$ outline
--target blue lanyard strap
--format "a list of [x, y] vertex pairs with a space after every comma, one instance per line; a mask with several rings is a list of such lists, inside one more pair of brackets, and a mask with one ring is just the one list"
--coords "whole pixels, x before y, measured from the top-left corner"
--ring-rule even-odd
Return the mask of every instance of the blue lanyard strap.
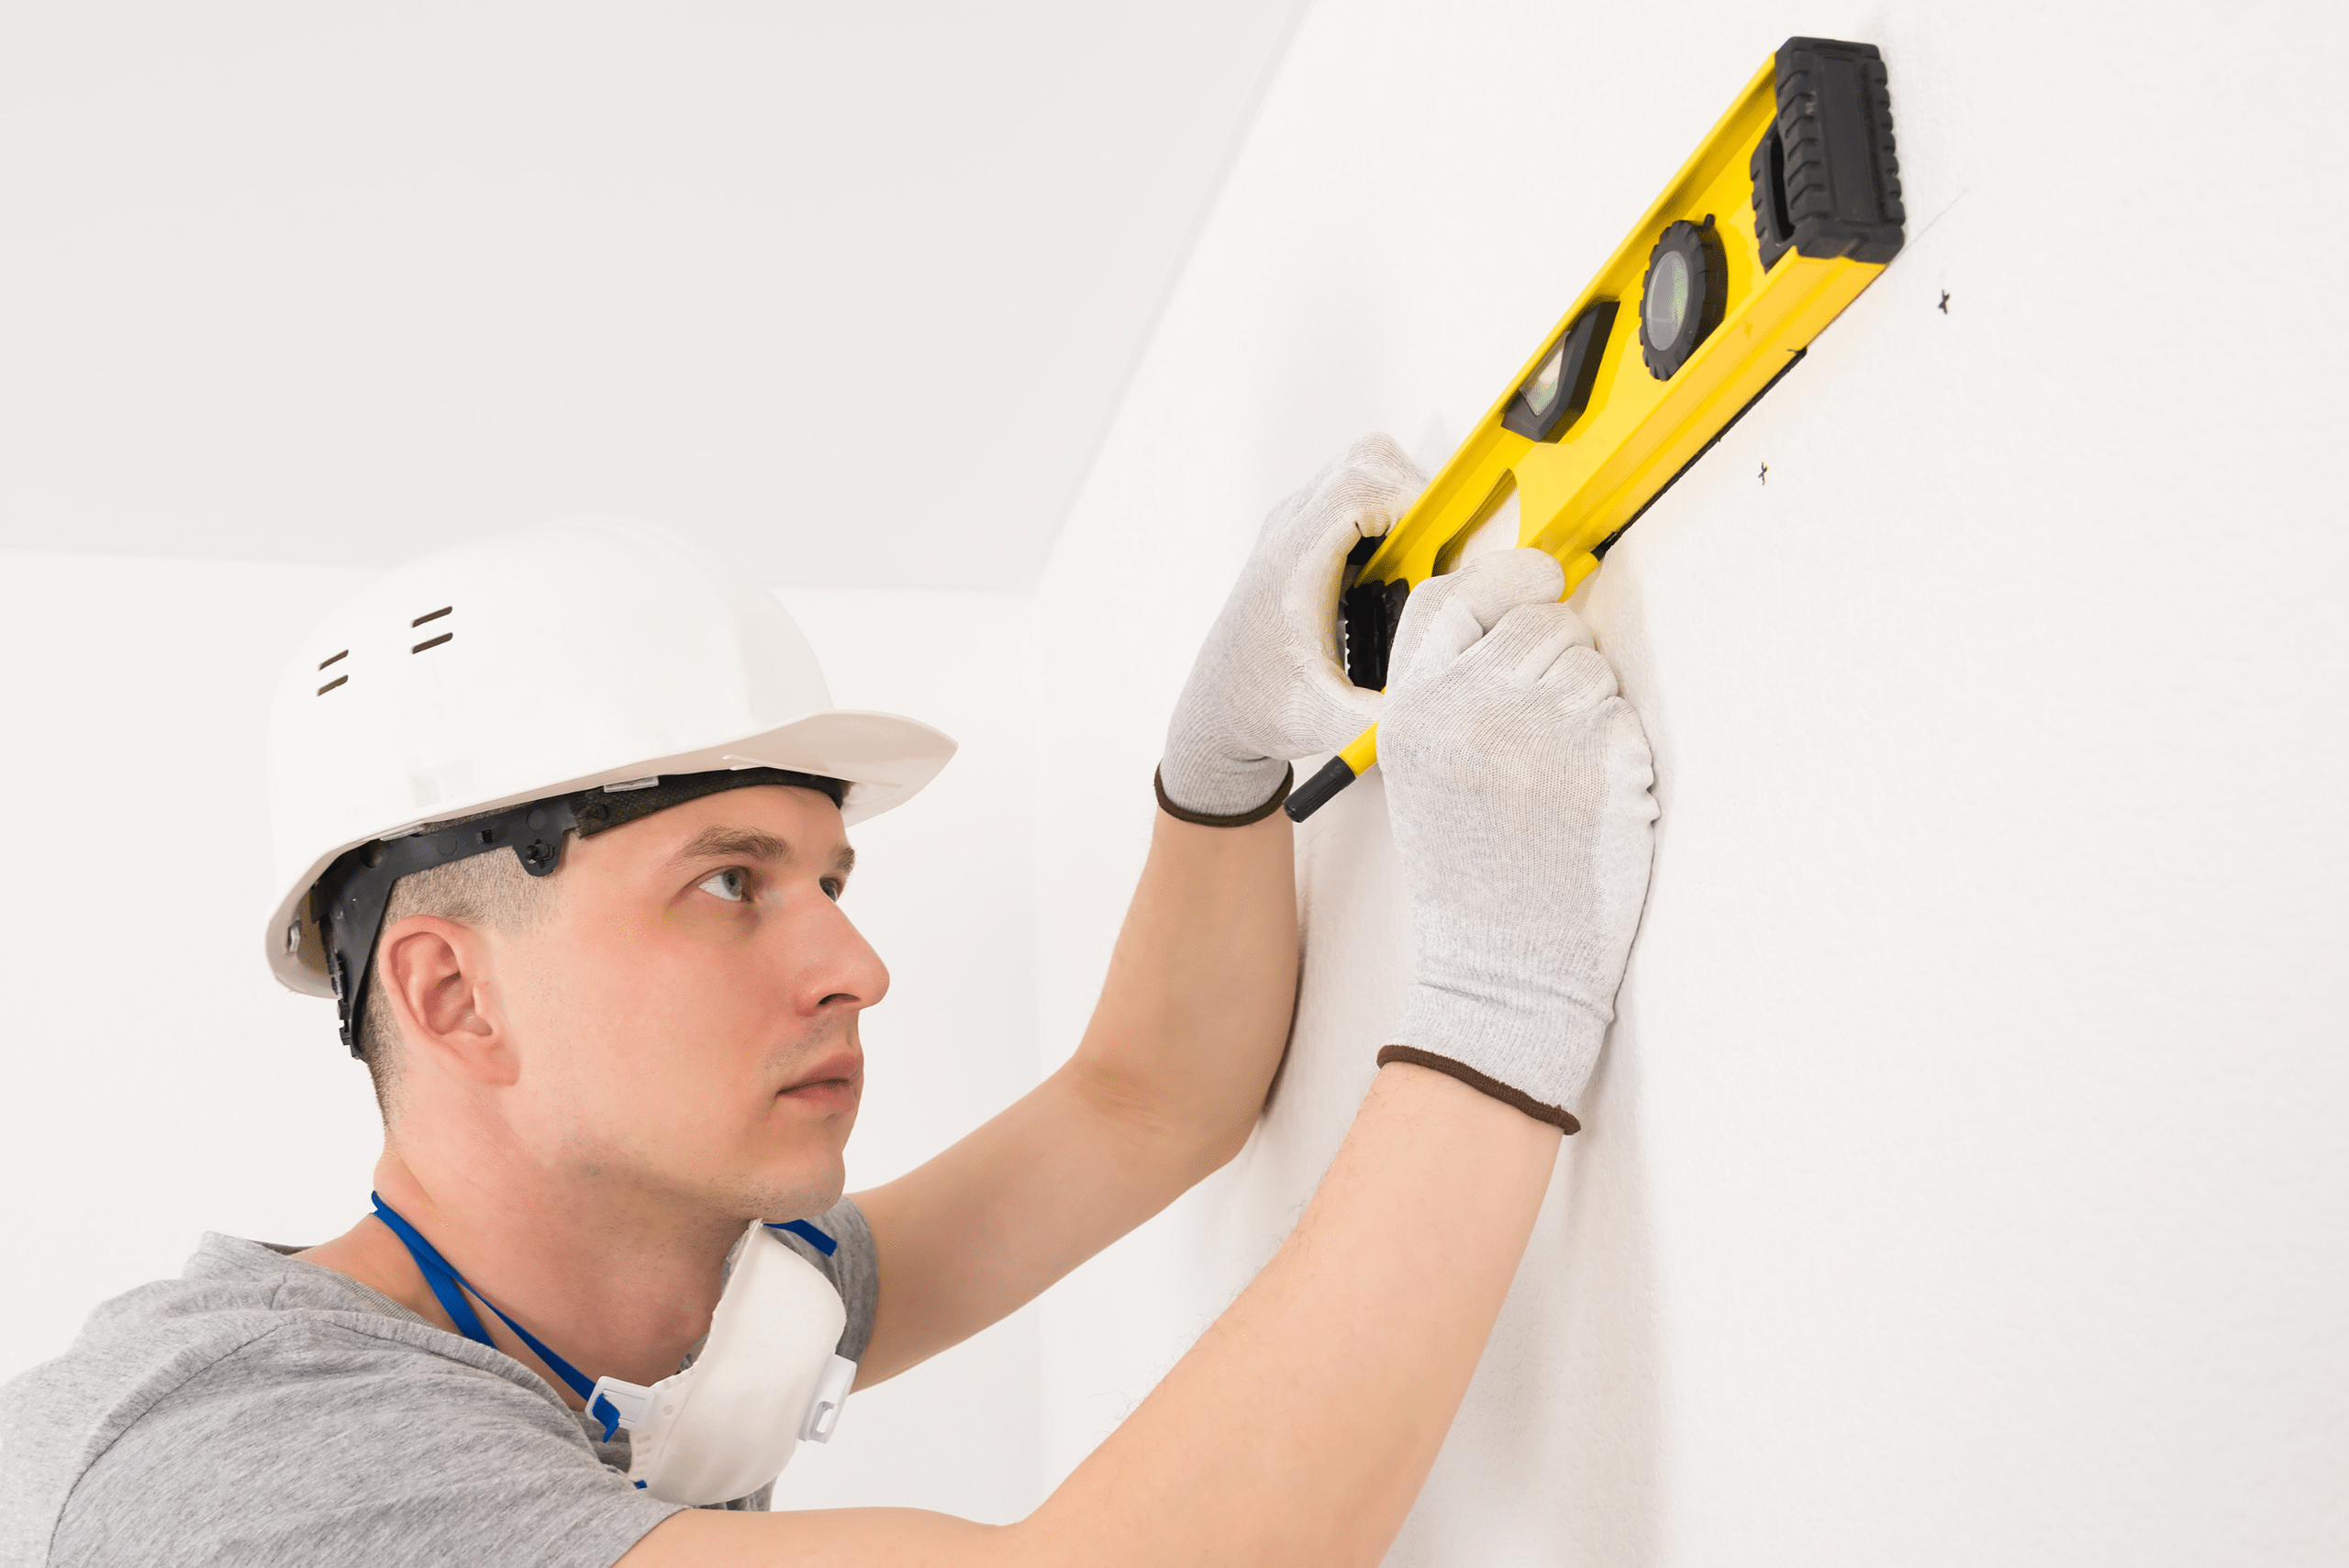
[[584, 1402], [592, 1399], [600, 1408], [589, 1412], [606, 1422], [606, 1441], [617, 1429], [617, 1412], [607, 1400], [595, 1397], [595, 1384], [463, 1279], [415, 1228], [376, 1194], [370, 1193], [376, 1214], [405, 1244], [429, 1286], [464, 1338], [488, 1348], [496, 1348], [465, 1296], [469, 1292], [486, 1306]]
[[[618, 1427], [619, 1413], [609, 1398], [596, 1396], [595, 1384], [467, 1282], [410, 1223], [375, 1193], [370, 1195], [376, 1215], [402, 1240], [430, 1288], [463, 1337], [487, 1348], [497, 1348], [467, 1298], [467, 1292], [484, 1303], [551, 1370], [587, 1405], [589, 1415], [604, 1423], [604, 1440], [610, 1441]], [[771, 1223], [769, 1229], [787, 1231], [803, 1238], [829, 1258], [837, 1249], [837, 1241], [807, 1221]]]
[[766, 1229], [789, 1232], [801, 1238], [816, 1248], [819, 1253], [828, 1258], [836, 1252], [838, 1244], [836, 1240], [813, 1225], [804, 1220], [795, 1220], [787, 1222], [767, 1222]]

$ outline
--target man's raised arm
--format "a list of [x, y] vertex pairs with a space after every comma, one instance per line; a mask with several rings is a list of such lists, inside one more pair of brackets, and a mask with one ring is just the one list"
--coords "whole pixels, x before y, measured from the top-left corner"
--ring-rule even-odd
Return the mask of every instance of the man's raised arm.
[[1293, 759], [1336, 748], [1376, 718], [1381, 698], [1347, 682], [1335, 649], [1335, 612], [1347, 555], [1364, 538], [1383, 534], [1408, 508], [1425, 483], [1390, 440], [1365, 439], [1270, 515], [1176, 704], [1156, 783], [1159, 805], [1150, 851], [1088, 1029], [1070, 1061], [1030, 1095], [920, 1169], [857, 1198], [874, 1230], [881, 1273], [879, 1306], [859, 1385], [888, 1377], [1004, 1318], [1238, 1153], [1258, 1117], [1287, 1036], [1296, 992], [1297, 947], [1290, 822], [1280, 810]]
[[[625, 1561], [634, 1568], [688, 1563], [1100, 1565], [1371, 1565], [1385, 1553], [1425, 1478], [1508, 1289], [1608, 1022], [1645, 892], [1654, 809], [1645, 738], [1575, 616], [1553, 599], [1563, 581], [1554, 561], [1523, 550], [1486, 557], [1419, 590], [1399, 628], [1380, 762], [1414, 927], [1417, 968], [1401, 1025], [1379, 1054], [1384, 1068], [1301, 1222], [1273, 1261], [1125, 1423], [1026, 1520], [996, 1529], [917, 1512], [682, 1513], [656, 1528]], [[1445, 1241], [1440, 1267], [1413, 1241], [1436, 1234]]]

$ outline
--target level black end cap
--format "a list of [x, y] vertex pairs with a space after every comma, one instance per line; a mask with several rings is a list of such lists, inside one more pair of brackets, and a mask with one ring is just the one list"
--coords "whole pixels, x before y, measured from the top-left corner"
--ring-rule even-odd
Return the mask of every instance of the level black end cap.
[[1783, 164], [1783, 191], [1794, 250], [1808, 258], [1848, 258], [1878, 265], [1891, 261], [1903, 245], [1905, 220], [1886, 66], [1876, 45], [1799, 37], [1789, 39], [1776, 54], [1778, 143]]
[[1283, 809], [1294, 822], [1302, 823], [1330, 800], [1355, 781], [1356, 775], [1343, 758], [1334, 756], [1303, 784], [1296, 787], [1283, 804]]

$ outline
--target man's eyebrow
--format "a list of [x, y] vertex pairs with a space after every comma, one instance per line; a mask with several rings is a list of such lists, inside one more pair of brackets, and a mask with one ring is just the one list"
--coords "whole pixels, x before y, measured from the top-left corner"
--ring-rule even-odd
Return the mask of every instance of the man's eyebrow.
[[[788, 863], [796, 858], [796, 851], [788, 840], [757, 828], [718, 826], [703, 829], [671, 857], [673, 863], [681, 864], [710, 859], [737, 858], [773, 863]], [[843, 844], [833, 859], [830, 870], [843, 877], [852, 871], [856, 857], [852, 847]]]
[[754, 861], [783, 863], [795, 859], [794, 848], [785, 840], [760, 829], [737, 827], [716, 826], [703, 829], [672, 856], [673, 864], [707, 859], [738, 857]]

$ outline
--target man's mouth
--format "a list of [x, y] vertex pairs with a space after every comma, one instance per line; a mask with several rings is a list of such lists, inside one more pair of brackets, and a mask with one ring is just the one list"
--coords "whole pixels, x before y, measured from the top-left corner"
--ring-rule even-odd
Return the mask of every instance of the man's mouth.
[[836, 1052], [816, 1062], [779, 1091], [779, 1095], [807, 1105], [811, 1108], [840, 1110], [854, 1108], [860, 1095], [863, 1067], [862, 1052], [853, 1050]]

